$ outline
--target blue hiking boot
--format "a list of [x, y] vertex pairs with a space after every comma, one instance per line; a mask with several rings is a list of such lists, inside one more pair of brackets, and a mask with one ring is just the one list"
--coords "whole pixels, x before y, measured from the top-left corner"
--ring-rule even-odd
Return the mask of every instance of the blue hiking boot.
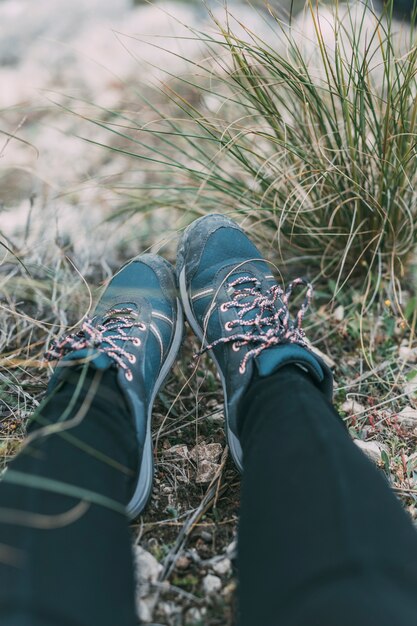
[[85, 320], [78, 332], [63, 336], [54, 342], [45, 355], [48, 360], [59, 360], [49, 385], [50, 391], [66, 376], [65, 371], [77, 361], [80, 365], [88, 362], [90, 367], [100, 370], [116, 368], [119, 387], [126, 400], [135, 422], [139, 456], [137, 484], [127, 510], [131, 518], [136, 517], [145, 507], [151, 493], [153, 478], [153, 454], [151, 432], [151, 412], [156, 395], [168, 374], [181, 344], [183, 329], [183, 318], [181, 306], [177, 294], [174, 270], [168, 262], [156, 255], [144, 254], [126, 265], [114, 276], [103, 293], [91, 318]]
[[[255, 372], [261, 377], [266, 377], [285, 365], [296, 364], [309, 373], [315, 382], [330, 399], [332, 395], [332, 374], [323, 361], [309, 350], [301, 323], [312, 294], [312, 286], [301, 279], [292, 282], [284, 292], [278, 285], [267, 263], [256, 247], [238, 225], [224, 216], [213, 214], [196, 220], [185, 231], [178, 249], [177, 272], [181, 296], [187, 320], [203, 344], [200, 352], [209, 351], [217, 367], [222, 382], [225, 400], [226, 431], [231, 454], [238, 469], [242, 471], [242, 452], [237, 433], [237, 411], [238, 405]], [[293, 288], [300, 283], [307, 287], [307, 296], [295, 319], [291, 319], [288, 310], [288, 301]]]

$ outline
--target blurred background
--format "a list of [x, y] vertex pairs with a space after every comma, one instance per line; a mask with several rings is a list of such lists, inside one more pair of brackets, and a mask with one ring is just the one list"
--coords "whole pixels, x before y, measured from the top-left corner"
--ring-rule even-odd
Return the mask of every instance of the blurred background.
[[[168, 75], [178, 76], [187, 66], [185, 59], [198, 58], [202, 48], [190, 29], [201, 28], [210, 21], [203, 3], [171, 2], [151, 4], [129, 0], [38, 0], [0, 0], [0, 157], [0, 230], [9, 247], [16, 252], [27, 254], [29, 245], [36, 260], [35, 249], [42, 250], [42, 262], [46, 262], [45, 251], [55, 242], [74, 253], [80, 272], [88, 274], [91, 263], [109, 267], [139, 252], [150, 243], [145, 237], [155, 220], [155, 230], [161, 230], [157, 213], [147, 220], [138, 215], [137, 221], [146, 240], [141, 246], [137, 233], [128, 228], [114, 237], [114, 227], [101, 222], [126, 202], [114, 188], [123, 178], [123, 185], [139, 185], [143, 180], [143, 171], [135, 160], [96, 145], [101, 142], [108, 144], [108, 133], [103, 133], [97, 124], [85, 123], [84, 117], [96, 119], [103, 113], [107, 120], [113, 110], [138, 113], [152, 86], [151, 101]], [[249, 28], [256, 25], [257, 33], [266, 31], [268, 19], [267, 8], [256, 9], [246, 5], [239, 8], [239, 16]], [[225, 9], [213, 3], [213, 10], [221, 15]]]

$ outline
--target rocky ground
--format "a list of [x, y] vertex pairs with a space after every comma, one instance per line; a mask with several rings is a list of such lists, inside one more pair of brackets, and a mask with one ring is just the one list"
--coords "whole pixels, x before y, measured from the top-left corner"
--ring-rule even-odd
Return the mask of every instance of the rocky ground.
[[[121, 110], [138, 114], [139, 98], [155, 93], [151, 87], [166, 76], [158, 67], [175, 75], [185, 70], [181, 57], [199, 57], [200, 47], [183, 24], [201, 27], [203, 12], [200, 6], [173, 3], [135, 6], [126, 0], [57, 1], [38, 0], [35, 11], [31, 0], [1, 0], [0, 5], [0, 105], [2, 112], [0, 147], [0, 228], [3, 245], [0, 274], [0, 454], [3, 464], [15, 453], [24, 434], [25, 422], [42, 397], [49, 374], [41, 358], [50, 337], [70, 327], [89, 311], [96, 290], [122, 262], [147, 249], [159, 250], [173, 261], [178, 233], [194, 215], [157, 209], [123, 217], [123, 209], [140, 208], [141, 192], [137, 189], [153, 178], [137, 159], [120, 152], [124, 140], [109, 136], [99, 124], [87, 123], [85, 118], [101, 119], [97, 111]], [[239, 504], [239, 477], [230, 460], [224, 438], [222, 399], [217, 376], [208, 358], [192, 359], [198, 343], [188, 334], [178, 363], [156, 404], [153, 428], [156, 466], [155, 487], [149, 508], [132, 526], [138, 569], [137, 610], [143, 622], [170, 626], [206, 624], [210, 626], [232, 624], [234, 615], [236, 533]], [[336, 379], [336, 401], [357, 444], [370, 456], [391, 481], [412, 517], [416, 518], [417, 438], [416, 372], [417, 354], [413, 338], [402, 324], [396, 307], [388, 300], [361, 325], [355, 311], [360, 308], [360, 295], [347, 288], [332, 308], [326, 305], [328, 294], [325, 285], [317, 298], [308, 333], [315, 345], [327, 355]], [[373, 363], [365, 361], [361, 343], [363, 335], [372, 347]], [[263, 29], [264, 19], [249, 10], [244, 17]], [[413, 293], [402, 294], [412, 317]], [[149, 108], [142, 114], [152, 119]]]

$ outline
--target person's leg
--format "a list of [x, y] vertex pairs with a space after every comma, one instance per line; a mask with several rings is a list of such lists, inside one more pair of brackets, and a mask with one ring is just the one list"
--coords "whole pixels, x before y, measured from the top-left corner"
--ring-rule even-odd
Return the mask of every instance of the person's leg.
[[[169, 371], [180, 347], [183, 327], [181, 308], [176, 296], [175, 276], [172, 266], [158, 255], [145, 254], [125, 265], [111, 280], [97, 304], [92, 318], [85, 319], [79, 329], [54, 341], [46, 357], [58, 363], [49, 385], [50, 396], [40, 415], [50, 424], [31, 431], [26, 447], [8, 469], [0, 486], [0, 618], [2, 626], [129, 626], [135, 623], [132, 564], [127, 518], [134, 518], [142, 512], [150, 496], [153, 479], [153, 451], [151, 431], [151, 416], [154, 399]], [[85, 368], [86, 361], [88, 365], [87, 381], [82, 379]]]
[[404, 626], [417, 623], [417, 532], [381, 474], [355, 446], [335, 410], [307, 376], [297, 366], [289, 366], [266, 378], [258, 378], [248, 388], [239, 406], [239, 423], [244, 465], [238, 550], [240, 626]]
[[[41, 431], [42, 424], [35, 421], [28, 437], [34, 437], [9, 466], [10, 481], [0, 485], [0, 622], [3, 626], [131, 626], [136, 625], [131, 543], [125, 506], [132, 494], [138, 461], [138, 453], [134, 423], [116, 381], [117, 372], [111, 369], [101, 372], [91, 368], [80, 391], [77, 387], [81, 371], [74, 371], [70, 382], [66, 382], [42, 410], [42, 422], [57, 424], [75, 397], [76, 403], [63, 422], [61, 433], [47, 435]], [[23, 476], [24, 481], [44, 479], [53, 481], [51, 492], [47, 483], [20, 485], [13, 482]], [[75, 487], [75, 496], [64, 495], [65, 485]], [[90, 501], [101, 496], [104, 502]]]
[[[201, 341], [201, 352], [208, 350], [213, 356], [223, 384], [226, 428], [230, 453], [238, 469], [243, 469], [243, 485], [239, 548], [241, 626], [401, 626], [417, 622], [417, 534], [381, 476], [351, 441], [341, 421], [329, 403], [332, 396], [332, 374], [324, 362], [311, 351], [302, 328], [303, 319], [312, 297], [313, 288], [305, 279], [297, 278], [284, 288], [277, 283], [267, 262], [239, 225], [222, 215], [211, 215], [195, 221], [184, 233], [178, 249], [177, 268], [180, 291], [187, 319]], [[288, 308], [293, 289], [305, 285], [305, 300], [293, 319]]]

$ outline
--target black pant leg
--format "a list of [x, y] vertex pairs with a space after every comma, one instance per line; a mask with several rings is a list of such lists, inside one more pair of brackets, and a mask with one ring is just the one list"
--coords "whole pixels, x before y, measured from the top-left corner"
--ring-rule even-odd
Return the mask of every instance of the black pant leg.
[[241, 403], [240, 422], [244, 466], [238, 552], [240, 581], [238, 594], [241, 626], [404, 626], [417, 623], [417, 534], [410, 520], [389, 488], [386, 480], [353, 443], [335, 410], [302, 371], [289, 366], [266, 379], [259, 379], [251, 385]]
[[[136, 625], [131, 544], [127, 516], [122, 512], [132, 490], [137, 464], [137, 449], [134, 425], [117, 385], [115, 371], [105, 371], [98, 383], [99, 372], [90, 370], [77, 401], [64, 422], [64, 426], [74, 420], [80, 423], [58, 434], [42, 435], [29, 443], [10, 465], [10, 470], [26, 477], [53, 481], [54, 491], [5, 482], [0, 485], [0, 621], [2, 626], [123, 626]], [[65, 384], [42, 410], [42, 420], [53, 424], [61, 419], [76, 394], [79, 373], [74, 372], [74, 380]], [[58, 483], [85, 490], [79, 495], [64, 495]], [[89, 387], [99, 385], [91, 403], [85, 412]], [[104, 498], [103, 504], [89, 501], [89, 492]], [[30, 429], [30, 436], [40, 433], [41, 423]]]

